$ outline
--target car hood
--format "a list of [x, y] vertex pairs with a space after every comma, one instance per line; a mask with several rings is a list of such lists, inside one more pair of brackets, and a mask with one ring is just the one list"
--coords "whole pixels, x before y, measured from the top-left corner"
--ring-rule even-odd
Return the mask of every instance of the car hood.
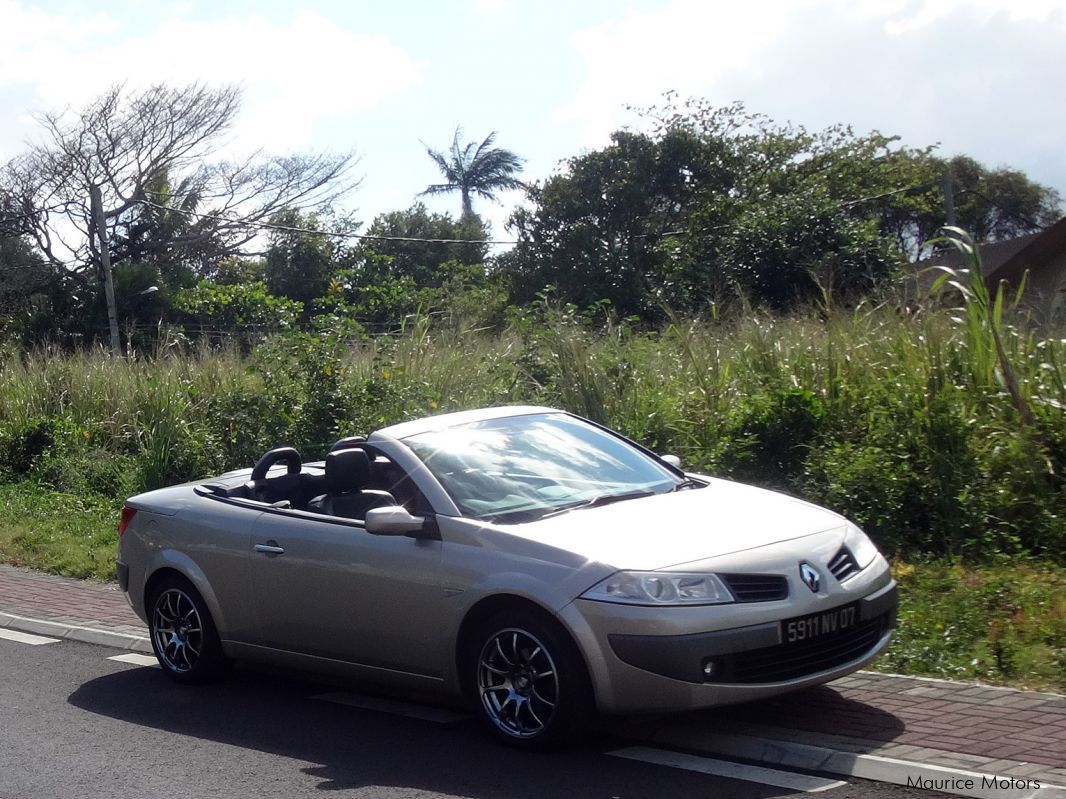
[[709, 487], [618, 502], [600, 507], [577, 509], [549, 518], [523, 524], [499, 526], [500, 531], [572, 553], [620, 569], [647, 570], [662, 569], [838, 529], [842, 539], [848, 522], [840, 515], [786, 495], [720, 479], [709, 479]]

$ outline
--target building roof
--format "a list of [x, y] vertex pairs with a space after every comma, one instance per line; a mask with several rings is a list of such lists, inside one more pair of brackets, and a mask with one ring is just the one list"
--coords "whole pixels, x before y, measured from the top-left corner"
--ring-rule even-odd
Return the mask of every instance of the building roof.
[[[989, 284], [1017, 280], [1027, 269], [1036, 270], [1052, 259], [1066, 252], [1066, 216], [1041, 231], [1005, 240], [978, 245], [982, 263], [982, 273]], [[918, 274], [930, 274], [929, 280], [919, 280], [931, 284], [937, 275], [927, 270], [939, 266], [960, 269], [969, 267], [965, 257], [958, 249], [951, 247], [940, 253], [912, 264], [911, 268]]]
[[1015, 253], [991, 270], [984, 268], [986, 280], [996, 283], [1002, 280], [1012, 281], [1021, 277], [1025, 270], [1038, 270], [1050, 261], [1066, 253], [1066, 216], [1037, 234], [1010, 241], [1019, 241], [1027, 239]]

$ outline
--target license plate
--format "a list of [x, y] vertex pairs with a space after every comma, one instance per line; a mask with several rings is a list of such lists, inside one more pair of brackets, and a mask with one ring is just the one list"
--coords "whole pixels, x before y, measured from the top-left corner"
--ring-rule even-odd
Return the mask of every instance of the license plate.
[[818, 638], [846, 631], [857, 625], [859, 618], [857, 603], [851, 604], [781, 622], [782, 628], [782, 640], [786, 643], [795, 643]]

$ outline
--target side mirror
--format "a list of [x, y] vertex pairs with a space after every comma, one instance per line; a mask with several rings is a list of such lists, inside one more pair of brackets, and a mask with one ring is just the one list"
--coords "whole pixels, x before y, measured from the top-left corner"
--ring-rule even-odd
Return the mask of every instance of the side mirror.
[[681, 469], [681, 461], [678, 456], [670, 454], [660, 455], [661, 460], [673, 467], [677, 469]]
[[425, 523], [422, 517], [413, 516], [400, 506], [385, 506], [371, 509], [367, 511], [364, 524], [367, 532], [378, 535], [401, 536], [409, 533], [422, 531]]

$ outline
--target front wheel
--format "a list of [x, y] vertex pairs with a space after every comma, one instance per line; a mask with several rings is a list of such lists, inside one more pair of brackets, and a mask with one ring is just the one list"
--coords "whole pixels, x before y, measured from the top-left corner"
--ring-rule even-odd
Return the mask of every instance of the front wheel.
[[175, 681], [188, 684], [198, 684], [212, 681], [222, 674], [225, 661], [218, 635], [211, 617], [201, 596], [187, 580], [175, 576], [166, 578], [154, 589], [150, 603], [150, 633], [153, 650], [164, 672]]
[[570, 740], [585, 727], [591, 712], [590, 690], [583, 660], [569, 637], [557, 624], [531, 612], [513, 611], [499, 614], [482, 626], [477, 637], [476, 658], [467, 666], [474, 671], [473, 685], [480, 717], [494, 735], [507, 744], [523, 748], [550, 748]]

